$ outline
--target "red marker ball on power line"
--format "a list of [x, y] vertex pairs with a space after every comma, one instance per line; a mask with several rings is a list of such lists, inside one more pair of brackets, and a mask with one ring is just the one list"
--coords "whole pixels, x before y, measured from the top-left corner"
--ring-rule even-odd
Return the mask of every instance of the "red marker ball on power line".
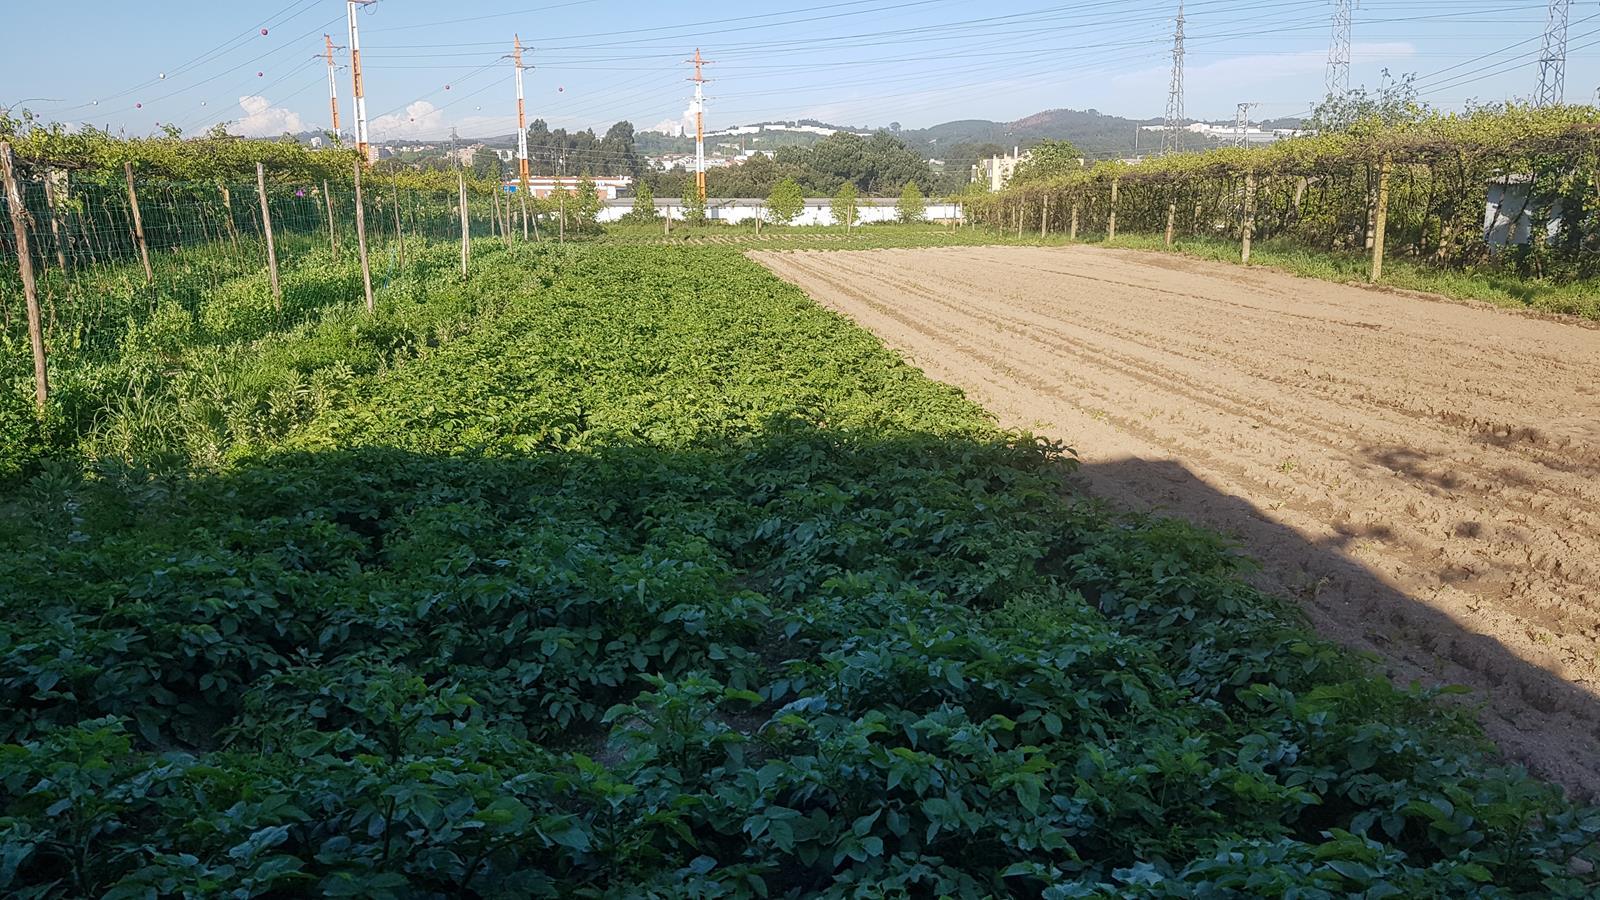
[[266, 28], [260, 28], [260, 34], [264, 36], [269, 35], [269, 30]]
[[257, 74], [258, 76], [259, 77], [264, 77], [264, 72], [260, 71], [259, 70]]
[[136, 103], [135, 106], [136, 109], [142, 109], [142, 103]]

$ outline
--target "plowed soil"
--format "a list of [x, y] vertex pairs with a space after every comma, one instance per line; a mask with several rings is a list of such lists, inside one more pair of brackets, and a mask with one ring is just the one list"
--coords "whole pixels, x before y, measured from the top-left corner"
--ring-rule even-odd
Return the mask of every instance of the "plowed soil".
[[1582, 794], [1600, 797], [1600, 331], [1588, 325], [1158, 254], [1090, 248], [976, 247], [855, 252], [752, 253], [753, 258], [871, 330], [935, 378], [960, 387], [1008, 425], [1059, 439], [1079, 452], [1085, 488], [1127, 506], [1178, 515], [1232, 534], [1262, 563], [1261, 585], [1300, 602], [1321, 634], [1378, 655], [1396, 681], [1468, 686], [1487, 732], [1510, 757]]

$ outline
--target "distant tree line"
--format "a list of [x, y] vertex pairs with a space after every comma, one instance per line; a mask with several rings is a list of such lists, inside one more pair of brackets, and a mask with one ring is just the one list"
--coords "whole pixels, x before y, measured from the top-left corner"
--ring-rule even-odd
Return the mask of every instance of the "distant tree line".
[[[790, 179], [807, 196], [834, 196], [843, 185], [850, 184], [863, 196], [898, 196], [908, 182], [930, 191], [937, 182], [927, 162], [889, 132], [879, 132], [869, 137], [841, 131], [817, 141], [812, 147], [784, 146], [769, 156], [760, 153], [741, 163], [707, 171], [707, 193], [713, 197], [768, 197], [777, 184]], [[693, 172], [679, 168], [664, 172], [650, 172], [644, 176], [655, 196], [680, 197], [693, 190]]]

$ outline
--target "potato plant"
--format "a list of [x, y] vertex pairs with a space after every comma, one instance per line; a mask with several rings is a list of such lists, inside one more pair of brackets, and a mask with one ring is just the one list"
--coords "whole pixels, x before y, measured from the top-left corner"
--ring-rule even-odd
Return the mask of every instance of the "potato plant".
[[636, 897], [640, 896], [1451, 897], [1593, 896], [1600, 814], [1498, 762], [1459, 711], [1384, 682], [1242, 581], [1233, 548], [1216, 536], [1166, 520], [1120, 517], [1069, 492], [1070, 451], [994, 427], [982, 410], [911, 368], [871, 337], [729, 249], [519, 245], [503, 254], [503, 303], [483, 306], [452, 340], [351, 377], [342, 401], [210, 467], [109, 478], [53, 470], [17, 486], [0, 510], [0, 889], [13, 896]]

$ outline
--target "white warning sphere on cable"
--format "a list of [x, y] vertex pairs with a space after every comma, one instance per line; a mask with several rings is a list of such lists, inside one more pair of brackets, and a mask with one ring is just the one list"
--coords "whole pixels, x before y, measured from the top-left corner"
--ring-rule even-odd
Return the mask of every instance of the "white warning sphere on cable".
[[165, 72], [161, 72], [160, 74], [159, 72], [159, 79], [164, 80], [165, 80], [167, 76]]

